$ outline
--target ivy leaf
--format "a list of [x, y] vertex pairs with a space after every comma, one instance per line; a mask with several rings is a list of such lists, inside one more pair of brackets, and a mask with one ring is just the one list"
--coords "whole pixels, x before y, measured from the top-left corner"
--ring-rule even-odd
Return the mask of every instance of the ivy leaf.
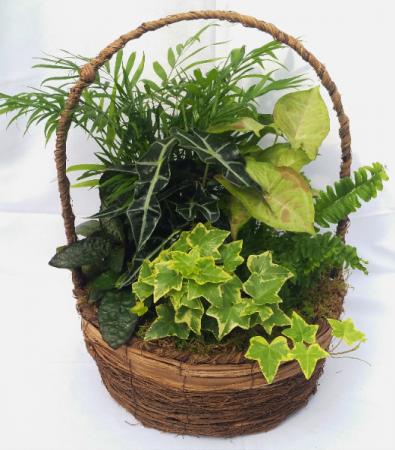
[[277, 337], [269, 344], [265, 338], [258, 336], [250, 339], [250, 346], [245, 356], [247, 358], [257, 360], [264, 376], [268, 384], [271, 384], [277, 372], [281, 361], [288, 361], [289, 348], [286, 339], [283, 337]]
[[100, 231], [100, 222], [97, 220], [90, 220], [79, 224], [76, 228], [76, 234], [86, 237], [93, 233], [97, 231]]
[[252, 299], [250, 299], [244, 298], [243, 300], [244, 308], [241, 314], [243, 316], [249, 316], [253, 314], [258, 313], [260, 317], [262, 323], [266, 320], [271, 316], [273, 315], [273, 311], [270, 307], [263, 305], [254, 303]]
[[121, 274], [125, 255], [125, 251], [123, 247], [118, 247], [114, 249], [113, 249], [108, 258], [109, 265], [111, 270], [119, 274], [120, 272]]
[[273, 313], [268, 319], [261, 323], [267, 333], [270, 335], [274, 326], [283, 326], [290, 325], [291, 321], [291, 319], [282, 311], [278, 305], [274, 303], [270, 305], [271, 310], [272, 308]]
[[182, 305], [181, 300], [185, 295], [188, 292], [187, 283], [183, 284], [180, 290], [178, 291], [174, 289], [173, 289], [166, 294], [166, 297], [169, 297], [172, 303], [175, 310], [179, 309]]
[[204, 257], [209, 256], [214, 257], [214, 259], [220, 259], [221, 256], [217, 249], [223, 242], [229, 234], [229, 232], [216, 229], [211, 230], [207, 230], [203, 224], [199, 223], [190, 234], [186, 237], [188, 244], [192, 247], [199, 247], [200, 252], [200, 256]]
[[172, 149], [177, 142], [176, 138], [169, 138], [154, 142], [148, 151], [136, 164], [137, 171], [139, 175], [139, 181], [137, 182], [133, 201], [127, 210], [127, 215], [130, 221], [138, 252], [141, 249], [150, 237], [155, 229], [161, 215], [161, 209], [156, 194], [164, 188], [168, 183], [170, 177], [169, 160], [169, 156]]
[[214, 283], [209, 282], [202, 285], [191, 279], [188, 282], [188, 299], [191, 300], [195, 298], [203, 297], [207, 300], [214, 306], [218, 308], [223, 308], [223, 301], [220, 288], [220, 284]]
[[296, 342], [293, 350], [289, 352], [289, 357], [298, 361], [306, 378], [309, 379], [314, 371], [316, 364], [318, 360], [330, 355], [325, 351], [317, 344], [310, 345], [307, 349], [306, 345], [301, 342]]
[[282, 302], [282, 299], [277, 295], [286, 280], [282, 278], [277, 278], [265, 280], [259, 275], [254, 272], [243, 286], [244, 291], [253, 298], [254, 302], [260, 304], [275, 303]]
[[207, 316], [207, 314], [204, 314], [202, 318], [201, 325], [201, 329], [211, 331], [214, 335], [218, 342], [219, 340], [219, 335], [218, 324], [217, 320], [213, 317]]
[[130, 288], [116, 291], [107, 291], [101, 301], [98, 312], [98, 318], [100, 330], [104, 341], [113, 349], [117, 349], [127, 341], [131, 336], [134, 330], [138, 320], [138, 315], [130, 312], [130, 309], [135, 306], [135, 300]]
[[112, 247], [110, 241], [97, 237], [93, 237], [78, 241], [67, 246], [61, 250], [50, 260], [49, 265], [59, 268], [74, 268], [89, 264], [100, 260], [106, 257], [111, 253]]
[[179, 290], [182, 288], [182, 274], [178, 271], [169, 269], [167, 263], [160, 263], [155, 265], [155, 273], [154, 298], [154, 302], [157, 302], [158, 300], [172, 289]]
[[191, 127], [194, 136], [176, 127], [170, 128], [170, 134], [178, 139], [182, 147], [194, 150], [205, 164], [220, 164], [223, 168], [223, 175], [226, 180], [240, 187], [257, 186], [245, 169], [245, 159], [240, 153], [235, 143], [223, 140], [214, 135]]
[[229, 220], [231, 231], [232, 240], [236, 240], [238, 231], [243, 225], [249, 221], [252, 216], [247, 210], [241, 201], [239, 201], [234, 195], [230, 195], [229, 208], [230, 213]]
[[245, 260], [239, 255], [242, 248], [243, 240], [238, 240], [240, 241], [235, 241], [229, 244], [224, 244], [220, 246], [218, 250], [221, 255], [221, 261], [219, 261], [219, 264], [223, 264], [224, 269], [228, 271], [232, 272]]
[[254, 153], [253, 158], [258, 162], [263, 162], [268, 163], [276, 167], [290, 167], [298, 172], [302, 169], [301, 168], [311, 162], [311, 160], [304, 150], [300, 149], [297, 150], [293, 149], [289, 143], [279, 143], [281, 144], [276, 144], [259, 152]]
[[319, 92], [319, 85], [309, 90], [294, 92], [285, 95], [278, 100], [274, 108], [273, 114], [274, 122], [283, 132], [295, 150], [300, 149], [304, 150], [312, 161], [315, 159], [319, 148], [322, 142], [329, 132], [330, 124], [328, 111], [322, 98]]
[[222, 295], [223, 298], [226, 297], [228, 302], [234, 303], [233, 304], [242, 302], [241, 294], [241, 290], [243, 286], [243, 285], [239, 278], [235, 275], [233, 275], [232, 279], [223, 284], [220, 285], [220, 288]]
[[201, 332], [201, 320], [204, 313], [204, 309], [199, 299], [198, 301], [200, 304], [200, 308], [190, 308], [186, 306], [182, 306], [176, 311], [175, 320], [176, 323], [186, 323], [191, 330], [199, 336]]
[[138, 298], [142, 301], [149, 297], [153, 294], [154, 290], [153, 286], [142, 281], [138, 281], [133, 284], [132, 287], [133, 292], [135, 293]]
[[130, 309], [130, 312], [139, 316], [141, 316], [145, 314], [148, 310], [149, 309], [145, 306], [144, 302], [136, 301], [135, 306]]
[[190, 330], [187, 324], [183, 322], [181, 323], [175, 323], [175, 311], [172, 305], [168, 304], [161, 304], [156, 307], [156, 310], [158, 317], [147, 332], [144, 340], [149, 341], [153, 339], [157, 339], [162, 338], [168, 336], [176, 336], [181, 339], [187, 339], [190, 333]]
[[327, 319], [333, 329], [331, 334], [336, 337], [345, 341], [347, 345], [351, 346], [353, 344], [358, 341], [366, 342], [366, 338], [365, 334], [360, 331], [356, 330], [352, 318], [347, 318], [341, 322], [333, 319]]
[[171, 246], [169, 250], [172, 251], [178, 251], [183, 252], [185, 253], [189, 251], [191, 247], [188, 243], [187, 238], [190, 234], [190, 232], [184, 232], [186, 231], [182, 232], [178, 240]]
[[272, 261], [272, 253], [268, 251], [258, 255], [250, 255], [247, 260], [247, 266], [249, 270], [253, 273], [260, 275], [261, 278], [266, 281], [276, 278], [281, 278], [285, 281], [293, 276], [292, 272], [291, 272], [284, 267], [280, 265], [274, 264]]
[[228, 281], [233, 277], [216, 265], [213, 257], [204, 257], [196, 259], [196, 267], [199, 272], [197, 273], [191, 273], [187, 278], [195, 280], [199, 284], [204, 284], [209, 282], [218, 283], [222, 283]]
[[268, 194], [262, 200], [262, 195], [255, 189], [248, 187], [239, 187], [229, 182], [220, 175], [215, 175], [215, 179], [221, 183], [227, 190], [241, 201], [249, 213], [255, 218], [267, 224], [272, 227], [295, 232], [307, 232], [315, 236], [314, 223], [314, 206], [311, 191], [308, 185], [301, 175], [290, 167], [273, 167], [266, 163], [258, 162], [247, 156], [247, 171], [251, 176]]
[[169, 269], [176, 270], [180, 271], [183, 276], [186, 277], [192, 273], [198, 274], [200, 270], [196, 266], [196, 261], [199, 256], [200, 251], [199, 247], [195, 247], [188, 253], [177, 251], [172, 251], [171, 254], [172, 259], [169, 265]]
[[103, 273], [92, 282], [92, 289], [107, 290], [114, 289], [116, 286], [117, 280], [118, 280], [120, 276], [118, 273], [114, 272], [110, 270]]
[[227, 131], [233, 131], [243, 132], [253, 131], [259, 138], [260, 136], [259, 131], [265, 127], [265, 125], [263, 125], [251, 118], [247, 117], [241, 117], [243, 118], [238, 118], [237, 122], [223, 122], [213, 125], [206, 129], [206, 132], [213, 133], [221, 133]]
[[298, 342], [305, 342], [311, 344], [315, 342], [316, 338], [316, 333], [318, 330], [318, 325], [308, 325], [297, 313], [293, 312], [290, 328], [282, 331], [282, 335], [289, 337], [295, 344]]
[[153, 274], [152, 265], [148, 260], [144, 260], [141, 266], [140, 272], [139, 275], [139, 281], [143, 281], [147, 278], [151, 276]]

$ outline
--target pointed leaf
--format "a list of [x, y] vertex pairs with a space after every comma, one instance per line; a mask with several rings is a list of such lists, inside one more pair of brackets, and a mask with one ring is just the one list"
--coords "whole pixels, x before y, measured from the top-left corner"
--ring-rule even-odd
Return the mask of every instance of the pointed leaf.
[[100, 222], [96, 220], [90, 220], [79, 224], [76, 228], [76, 234], [86, 237], [93, 233], [97, 231], [100, 231]]
[[280, 98], [277, 102], [274, 108], [273, 115], [275, 124], [281, 129], [295, 150], [300, 149], [304, 150], [311, 160], [315, 159], [319, 148], [322, 142], [329, 132], [329, 114], [324, 102], [319, 92], [319, 85], [309, 90], [289, 93]]
[[167, 263], [160, 263], [155, 266], [155, 273], [154, 298], [154, 302], [156, 302], [168, 292], [173, 289], [180, 290], [182, 286], [182, 277], [181, 272], [169, 269]]
[[366, 342], [366, 338], [365, 334], [360, 331], [356, 330], [352, 318], [347, 318], [341, 322], [333, 319], [327, 319], [333, 329], [331, 334], [336, 337], [345, 341], [347, 345], [351, 345], [358, 341]]
[[272, 303], [274, 304], [270, 304], [270, 308], [272, 309], [273, 313], [269, 318], [262, 323], [262, 325], [267, 333], [270, 335], [274, 326], [285, 326], [290, 324], [291, 322], [290, 318], [284, 313], [276, 303]]
[[199, 223], [190, 234], [186, 237], [188, 244], [192, 247], [199, 247], [200, 252], [200, 256], [211, 256], [216, 259], [220, 259], [221, 256], [217, 249], [223, 242], [229, 234], [229, 232], [216, 229], [212, 230], [207, 230], [203, 224]]
[[158, 317], [147, 332], [144, 340], [147, 341], [154, 339], [162, 338], [168, 336], [176, 336], [181, 339], [187, 339], [190, 333], [190, 329], [186, 323], [175, 323], [175, 311], [172, 305], [168, 304], [157, 305], [156, 310]]
[[301, 342], [296, 342], [294, 349], [288, 353], [289, 357], [298, 361], [306, 378], [309, 379], [313, 373], [318, 360], [330, 355], [325, 351], [317, 344], [310, 345], [307, 349], [306, 345]]
[[118, 247], [114, 249], [113, 249], [108, 258], [109, 265], [111, 270], [119, 274], [120, 273], [122, 272], [123, 265], [125, 254], [125, 249], [122, 247]]
[[282, 331], [282, 335], [289, 337], [295, 344], [298, 342], [304, 342], [312, 344], [316, 341], [316, 334], [318, 330], [318, 325], [308, 325], [297, 313], [293, 312], [291, 323], [291, 327], [287, 329]]
[[254, 302], [262, 305], [267, 304], [282, 302], [281, 298], [278, 295], [278, 293], [281, 288], [286, 280], [282, 278], [264, 279], [259, 275], [254, 272], [243, 286], [244, 291], [253, 298]]
[[135, 282], [132, 286], [132, 290], [140, 300], [143, 301], [154, 293], [154, 286], [150, 285], [143, 281], [137, 281], [139, 282]]
[[287, 361], [289, 360], [288, 356], [289, 350], [286, 339], [283, 337], [277, 337], [269, 344], [265, 338], [258, 336], [250, 339], [250, 346], [245, 356], [247, 358], [257, 360], [264, 376], [268, 383], [271, 384], [277, 372], [281, 361]]
[[214, 257], [204, 257], [202, 258], [198, 258], [196, 262], [196, 268], [200, 271], [197, 273], [191, 273], [187, 278], [195, 280], [199, 284], [204, 284], [209, 282], [216, 283], [222, 283], [227, 281], [232, 278], [229, 274], [215, 265]]
[[186, 277], [192, 273], [199, 273], [200, 270], [196, 268], [196, 261], [199, 256], [199, 247], [195, 247], [188, 253], [176, 251], [170, 253], [172, 258], [168, 267], [169, 269], [176, 270], [180, 271], [183, 276]]
[[218, 308], [223, 308], [223, 301], [220, 288], [220, 284], [214, 283], [209, 282], [202, 285], [198, 284], [195, 280], [189, 280], [188, 285], [188, 296], [189, 300], [197, 298], [204, 297], [208, 301], [214, 306]]
[[265, 126], [261, 124], [253, 119], [248, 117], [242, 117], [244, 118], [239, 118], [237, 122], [223, 122], [213, 125], [206, 129], [206, 132], [213, 133], [221, 133], [227, 131], [233, 131], [244, 132], [253, 131], [260, 138], [259, 131], [265, 127]]
[[254, 303], [252, 299], [250, 299], [244, 298], [243, 300], [244, 308], [241, 314], [242, 316], [251, 315], [257, 313], [258, 313], [262, 322], [263, 322], [273, 315], [273, 310], [269, 307], [267, 306]]
[[293, 276], [292, 272], [280, 265], [274, 264], [272, 261], [272, 253], [268, 251], [258, 255], [250, 255], [247, 260], [247, 266], [251, 273], [255, 273], [259, 275], [263, 280], [267, 281], [276, 278], [281, 278], [285, 281]]
[[187, 284], [183, 284], [181, 289], [178, 291], [174, 289], [173, 289], [167, 293], [166, 297], [169, 297], [172, 303], [175, 310], [177, 310], [182, 306], [181, 299], [184, 298], [185, 294], [187, 294], [188, 290]]
[[241, 294], [241, 290], [243, 285], [239, 278], [235, 274], [231, 279], [225, 283], [220, 285], [220, 289], [222, 294], [223, 301], [225, 306], [229, 306], [233, 304], [242, 302]]
[[116, 286], [117, 280], [118, 280], [120, 276], [118, 273], [114, 272], [110, 270], [103, 273], [92, 282], [92, 288], [102, 290], [107, 290], [114, 289]]
[[225, 300], [223, 308], [218, 308], [214, 306], [210, 306], [206, 313], [209, 316], [213, 317], [217, 320], [218, 324], [218, 338], [219, 340], [232, 331], [235, 327], [239, 326], [244, 329], [250, 329], [249, 317], [240, 315], [244, 307], [243, 303], [237, 303], [229, 306], [225, 306]]
[[117, 349], [127, 341], [132, 335], [138, 320], [138, 315], [131, 313], [130, 309], [135, 306], [135, 299], [130, 289], [125, 290], [115, 291], [108, 291], [102, 299], [99, 307], [98, 316], [100, 331], [105, 342], [113, 349]]
[[247, 210], [243, 203], [237, 199], [234, 195], [230, 195], [229, 208], [230, 213], [229, 220], [231, 231], [231, 233], [233, 240], [236, 240], [238, 231], [252, 216]]
[[78, 165], [74, 165], [67, 168], [66, 173], [68, 173], [74, 171], [78, 171], [82, 170], [89, 171], [103, 171], [107, 168], [103, 165], [91, 164], [80, 164]]
[[199, 300], [200, 305], [199, 309], [195, 308], [193, 309], [186, 306], [182, 306], [176, 311], [175, 320], [176, 323], [186, 323], [191, 330], [196, 334], [200, 335], [201, 331], [201, 320], [204, 313], [204, 307]]
[[311, 162], [311, 160], [305, 151], [300, 149], [297, 150], [293, 149], [289, 143], [281, 143], [255, 153], [253, 156], [256, 161], [261, 162], [269, 163], [273, 166], [279, 167], [283, 166], [290, 167], [298, 172], [302, 169], [301, 168]]
[[239, 240], [240, 241], [235, 241], [229, 244], [224, 244], [220, 246], [218, 250], [221, 255], [221, 259], [217, 264], [223, 264], [223, 268], [227, 271], [233, 272], [244, 260], [240, 255], [242, 248], [243, 241]]

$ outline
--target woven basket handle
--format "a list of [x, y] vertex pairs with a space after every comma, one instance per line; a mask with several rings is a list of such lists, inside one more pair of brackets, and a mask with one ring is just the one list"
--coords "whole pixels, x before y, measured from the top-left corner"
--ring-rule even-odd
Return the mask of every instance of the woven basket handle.
[[[71, 206], [70, 191], [70, 184], [66, 174], [66, 147], [67, 133], [70, 122], [70, 112], [78, 105], [83, 89], [92, 84], [99, 69], [116, 53], [125, 46], [127, 42], [138, 38], [146, 33], [180, 21], [202, 19], [213, 19], [224, 20], [234, 23], [241, 23], [244, 27], [255, 28], [269, 34], [277, 41], [290, 47], [304, 59], [314, 69], [330, 96], [340, 124], [341, 154], [340, 178], [344, 178], [350, 175], [350, 168], [352, 159], [350, 146], [351, 142], [348, 117], [344, 113], [340, 95], [335, 84], [331, 79], [325, 67], [294, 38], [279, 30], [273, 25], [252, 17], [228, 11], [195, 11], [168, 16], [156, 21], [144, 23], [136, 29], [122, 36], [100, 52], [98, 56], [81, 68], [80, 77], [75, 86], [71, 88], [69, 97], [64, 110], [61, 114], [59, 121], [56, 144], [55, 157], [58, 179], [58, 183], [65, 229], [68, 245], [78, 240], [75, 231], [75, 217]], [[337, 228], [337, 235], [342, 236], [343, 241], [349, 224], [349, 220], [347, 216], [339, 222]], [[74, 270], [73, 279], [76, 288], [82, 287], [82, 278], [78, 271]]]

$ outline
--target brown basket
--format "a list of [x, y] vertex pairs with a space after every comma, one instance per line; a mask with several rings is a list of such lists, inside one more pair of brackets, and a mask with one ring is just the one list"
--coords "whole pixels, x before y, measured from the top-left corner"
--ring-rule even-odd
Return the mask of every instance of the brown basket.
[[[306, 380], [297, 361], [282, 363], [272, 385], [267, 384], [257, 363], [246, 359], [242, 352], [226, 354], [222, 358], [198, 357], [190, 353], [174, 350], [166, 351], [153, 345], [148, 346], [137, 339], [133, 339], [117, 350], [111, 349], [103, 340], [98, 328], [97, 319], [90, 309], [78, 303], [78, 310], [82, 318], [83, 331], [87, 349], [97, 363], [102, 379], [110, 394], [116, 401], [135, 416], [145, 426], [168, 432], [183, 434], [219, 436], [224, 437], [267, 431], [277, 426], [286, 418], [306, 405], [310, 396], [315, 393], [318, 380], [323, 371], [324, 360], [320, 360], [311, 378]], [[61, 115], [57, 135], [55, 156], [64, 224], [68, 245], [76, 241], [75, 220], [70, 201], [70, 184], [66, 174], [66, 143], [71, 111], [78, 105], [82, 91], [92, 83], [99, 68], [129, 41], [137, 38], [146, 33], [180, 21], [200, 19], [217, 19], [237, 23], [266, 32], [276, 40], [289, 46], [311, 65], [329, 93], [340, 124], [341, 156], [340, 179], [349, 176], [351, 160], [349, 121], [343, 110], [340, 95], [324, 66], [295, 39], [279, 30], [275, 26], [248, 16], [226, 11], [196, 11], [171, 16], [144, 24], [112, 43], [81, 69], [80, 78], [71, 91], [64, 110]], [[327, 348], [331, 340], [330, 325], [321, 324], [316, 338], [323, 348]], [[80, 269], [73, 269], [74, 294], [79, 297], [83, 296], [84, 278]], [[343, 240], [349, 225], [349, 220], [347, 216], [337, 225], [337, 233]], [[338, 307], [343, 302], [345, 290], [334, 300]]]

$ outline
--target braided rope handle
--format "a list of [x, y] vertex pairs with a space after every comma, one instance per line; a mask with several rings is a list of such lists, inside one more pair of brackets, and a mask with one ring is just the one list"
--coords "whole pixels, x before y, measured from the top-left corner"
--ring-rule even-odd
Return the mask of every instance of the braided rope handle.
[[[58, 179], [58, 183], [65, 229], [68, 245], [77, 240], [75, 229], [75, 217], [71, 206], [70, 185], [66, 172], [66, 143], [68, 129], [71, 121], [70, 113], [78, 104], [83, 90], [94, 82], [96, 73], [107, 61], [130, 41], [138, 38], [149, 31], [154, 31], [168, 25], [182, 21], [201, 19], [216, 19], [236, 23], [241, 23], [244, 27], [255, 28], [269, 34], [277, 41], [290, 47], [307, 62], [311, 65], [329, 94], [333, 103], [333, 107], [337, 114], [340, 126], [339, 134], [341, 139], [341, 155], [340, 178], [344, 178], [350, 175], [350, 168], [352, 159], [351, 152], [351, 140], [348, 117], [344, 113], [340, 95], [335, 84], [331, 79], [325, 67], [294, 38], [279, 30], [273, 25], [246, 15], [242, 15], [232, 11], [194, 11], [169, 16], [155, 21], [144, 23], [134, 30], [122, 36], [100, 52], [98, 56], [81, 68], [80, 77], [75, 86], [71, 88], [68, 100], [59, 120], [56, 143], [55, 158]], [[349, 219], [346, 215], [343, 220], [339, 221], [337, 228], [337, 234], [344, 240], [346, 232], [349, 226]], [[73, 281], [76, 289], [83, 287], [83, 274], [77, 269], [73, 269]]]

